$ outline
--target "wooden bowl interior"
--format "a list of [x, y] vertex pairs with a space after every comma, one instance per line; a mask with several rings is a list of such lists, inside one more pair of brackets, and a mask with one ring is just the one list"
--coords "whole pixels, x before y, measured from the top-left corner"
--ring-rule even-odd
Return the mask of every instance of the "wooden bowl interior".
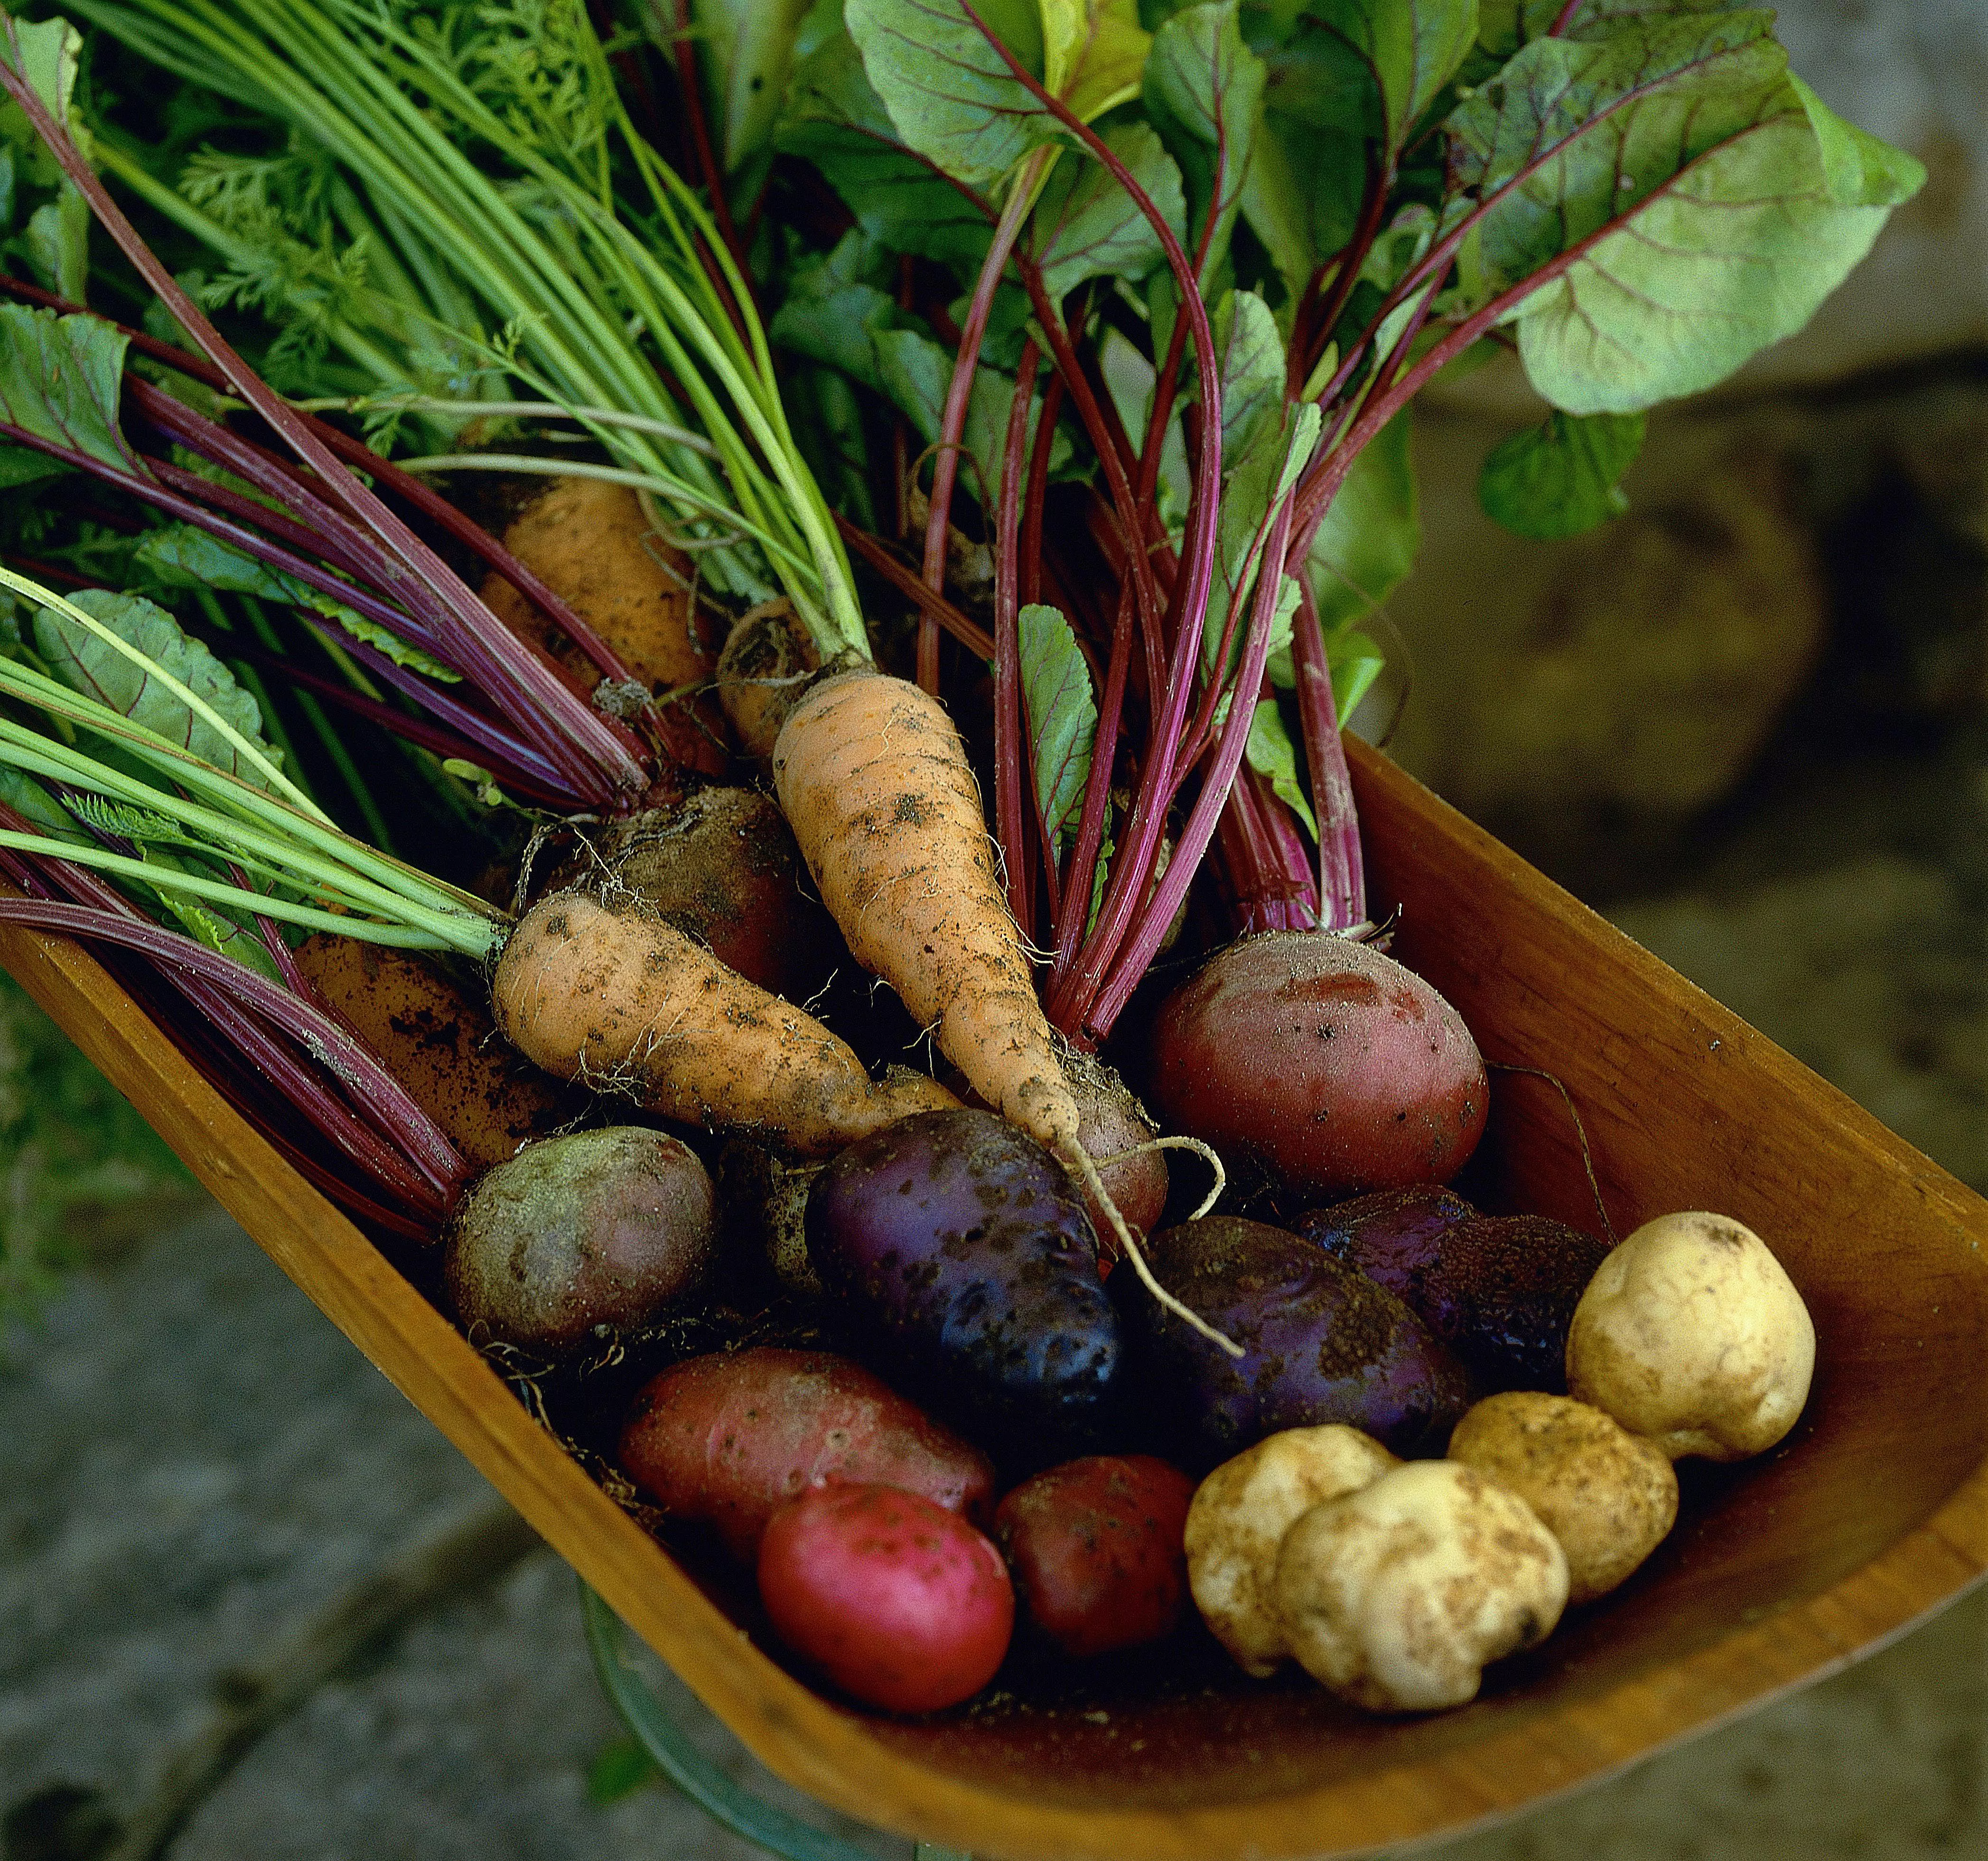
[[1625, 1589], [1570, 1617], [1541, 1650], [1494, 1673], [1482, 1698], [1466, 1710], [1414, 1721], [1381, 1721], [1343, 1707], [1302, 1680], [1253, 1684], [1220, 1665], [1197, 1667], [1157, 1701], [1151, 1676], [1135, 1672], [1046, 1706], [1024, 1700], [955, 1721], [875, 1724], [880, 1739], [962, 1778], [997, 1775], [1050, 1801], [1185, 1807], [1262, 1801], [1472, 1745], [1652, 1673], [1827, 1591], [1932, 1516], [1988, 1457], [1988, 1273], [1981, 1203], [1750, 1029], [1455, 816], [1432, 817], [1427, 796], [1371, 754], [1355, 763], [1376, 908], [1402, 910], [1393, 953], [1435, 983], [1464, 1015], [1489, 1061], [1550, 1071], [1579, 1109], [1597, 1183], [1591, 1185], [1573, 1114], [1554, 1084], [1522, 1073], [1493, 1074], [1493, 1118], [1463, 1186], [1485, 1206], [1540, 1212], [1596, 1231], [1596, 1186], [1619, 1237], [1658, 1213], [1702, 1207], [1736, 1216], [1767, 1238], [1798, 1285], [1818, 1327], [1818, 1372], [1807, 1409], [1791, 1436], [1760, 1460], [1730, 1467], [1685, 1463], [1680, 1526]]
[[[1206, 1645], [918, 1721], [890, 1721], [822, 1697], [752, 1634], [750, 1609], [722, 1609], [593, 1484], [407, 1281], [241, 1120], [92, 961], [71, 946], [0, 929], [0, 955], [276, 1260], [762, 1758], [786, 1778], [854, 1815], [982, 1856], [1163, 1861], [1351, 1852], [1459, 1825], [1604, 1770], [1877, 1643], [1988, 1568], [1988, 1207], [1834, 1092], [1372, 753], [1354, 750], [1376, 907], [1401, 910], [1395, 949], [1462, 1010], [1490, 1061], [1550, 1069], [1580, 1108], [1600, 1193], [1618, 1234], [1664, 1210], [1711, 1206], [1754, 1226], [1787, 1266], [1817, 1321], [1821, 1366], [1809, 1409], [1787, 1443], [1755, 1463], [1688, 1470], [1680, 1527], [1623, 1590], [1570, 1619], [1540, 1650], [1494, 1673], [1479, 1702], [1447, 1715], [1391, 1721], [1352, 1714], [1303, 1680], [1246, 1683]], [[1530, 1208], [1591, 1228], [1598, 1219], [1571, 1117], [1553, 1084], [1502, 1072], [1470, 1192], [1493, 1207]]]

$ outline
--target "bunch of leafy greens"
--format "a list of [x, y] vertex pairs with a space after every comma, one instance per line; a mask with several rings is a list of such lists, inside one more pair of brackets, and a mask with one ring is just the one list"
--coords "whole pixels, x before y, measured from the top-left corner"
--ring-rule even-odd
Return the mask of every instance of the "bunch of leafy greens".
[[[1493, 516], [1528, 536], [1570, 536], [1613, 515], [1650, 405], [1705, 389], [1804, 322], [1922, 178], [1917, 164], [1836, 117], [1788, 68], [1767, 12], [1712, 0], [822, 0], [805, 15], [766, 8], [751, 39], [716, 29], [739, 9], [705, 8], [707, 96], [734, 179], [749, 184], [769, 148], [811, 164], [854, 221], [836, 244], [793, 256], [773, 330], [784, 344], [898, 411], [938, 452], [926, 563], [947, 519], [953, 458], [999, 551], [999, 429], [1017, 350], [1031, 337], [1047, 350], [1073, 402], [1100, 385], [1111, 403], [1082, 423], [1101, 526], [1119, 533], [1118, 567], [1134, 581], [1156, 549], [1192, 567], [1191, 462], [1206, 448], [1215, 388], [1182, 330], [1192, 314], [1159, 223], [1190, 253], [1219, 356], [1221, 500], [1205, 608], [1167, 621], [1199, 631], [1211, 689], [1235, 654], [1275, 511], [1290, 520], [1267, 669], [1219, 850], [1249, 923], [1357, 921], [1364, 907], [1336, 730], [1381, 660], [1362, 621], [1412, 563], [1418, 536], [1405, 418], [1415, 393], [1442, 370], [1510, 350], [1553, 412], [1486, 460], [1480, 492]], [[1100, 705], [1094, 677], [1070, 675], [1080, 649], [1101, 667], [1111, 631], [1070, 607], [1033, 603], [1016, 616], [1022, 665], [1059, 672], [1024, 680], [1040, 834], [1053, 850], [1074, 842], [1071, 775], [1088, 763]], [[1266, 810], [1319, 835], [1320, 898], [1290, 909], [1289, 833]], [[1133, 967], [1120, 960], [1118, 981], [1058, 1015], [1071, 1026], [1107, 1024]], [[769, 69], [786, 76], [782, 110], [741, 106]], [[1086, 875], [1058, 870], [1051, 851], [1049, 895], [1090, 899]], [[944, 386], [928, 352], [939, 327], [957, 338]], [[1164, 636], [1145, 670], [1160, 689]]]
[[[680, 97], [701, 200], [634, 131], [626, 42], [603, 47], [576, 1], [72, 0], [127, 46], [281, 125], [279, 147], [201, 154], [166, 182], [100, 124], [101, 164], [228, 261], [215, 291], [272, 315], [402, 396], [468, 394], [473, 374], [432, 365], [454, 343], [482, 386], [502, 376], [571, 411], [626, 475], [655, 492], [717, 590], [740, 604], [782, 584], [825, 645], [864, 638], [829, 502], [858, 527], [923, 526], [920, 574], [856, 539], [920, 611], [920, 677], [938, 684], [937, 625], [990, 648], [996, 670], [996, 818], [1017, 918], [1052, 948], [1051, 1016], [1079, 1038], [1109, 1030], [1211, 843], [1239, 925], [1357, 923], [1365, 899], [1338, 726], [1381, 663], [1365, 620], [1412, 561], [1418, 536], [1405, 416], [1416, 392], [1442, 370], [1511, 350], [1553, 412], [1485, 462], [1486, 508], [1523, 534], [1565, 536], [1609, 515], [1650, 405], [1707, 387], [1807, 320], [1921, 180], [1917, 164], [1836, 117], [1787, 68], [1767, 12], [1707, 0], [691, 0], [688, 42], [673, 0], [639, 0], [633, 19], [693, 80]], [[987, 585], [962, 582], [961, 524], [979, 532]], [[776, 377], [757, 303], [796, 367]]]
[[[95, 159], [154, 210], [205, 243], [227, 267], [205, 287], [208, 304], [259, 310], [283, 325], [295, 367], [330, 352], [370, 377], [374, 410], [515, 413], [514, 403], [484, 398], [492, 383], [507, 377], [577, 421], [613, 462], [604, 472], [651, 494], [670, 538], [693, 554], [709, 587], [741, 604], [784, 591], [823, 645], [867, 651], [841, 545], [815, 479], [798, 463], [770, 354], [749, 311], [750, 291], [693, 194], [637, 130], [580, 0], [362, 6], [284, 0], [76, 0], [73, 11], [186, 82], [240, 100], [281, 134], [248, 133], [245, 147], [196, 151], [167, 184], [159, 157], [98, 120]], [[532, 470], [525, 457], [485, 455], [481, 464]]]

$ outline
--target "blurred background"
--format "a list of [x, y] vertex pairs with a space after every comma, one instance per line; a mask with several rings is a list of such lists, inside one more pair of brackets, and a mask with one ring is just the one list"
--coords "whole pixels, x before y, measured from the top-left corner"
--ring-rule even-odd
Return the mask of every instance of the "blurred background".
[[[1488, 368], [1423, 404], [1416, 434], [1424, 539], [1418, 568], [1388, 604], [1396, 670], [1356, 722], [1412, 770], [1975, 1188], [1988, 1191], [1988, 8], [1978, 0], [1790, 0], [1779, 19], [1795, 66], [1835, 109], [1919, 155], [1931, 178], [1815, 323], [1711, 398], [1652, 418], [1624, 518], [1564, 544], [1520, 542], [1479, 513], [1475, 475], [1491, 444], [1540, 418], [1517, 375]], [[0, 1308], [14, 1312], [0, 1345], [0, 1817], [5, 1861], [233, 1857], [735, 1857], [752, 1853], [655, 1781], [620, 1739], [587, 1666], [571, 1575], [184, 1176], [161, 1145], [11, 985], [0, 985]], [[1601, 1853], [1688, 1861], [1779, 1855], [1900, 1861], [1988, 1851], [1988, 1600], [1979, 1593], [1852, 1670], [1567, 1800], [1426, 1852], [1452, 1861], [1554, 1861]], [[743, 1778], [755, 1767], [678, 1691], [704, 1745]]]

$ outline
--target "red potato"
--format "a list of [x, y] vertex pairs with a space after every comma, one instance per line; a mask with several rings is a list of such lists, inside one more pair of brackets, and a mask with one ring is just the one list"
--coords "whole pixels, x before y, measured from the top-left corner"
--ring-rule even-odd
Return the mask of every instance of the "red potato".
[[773, 1513], [800, 1493], [831, 1481], [886, 1484], [916, 1494], [946, 1511], [984, 1520], [993, 1500], [993, 1471], [988, 1457], [849, 1359], [825, 1352], [762, 1347], [692, 1359], [658, 1375], [640, 1391], [622, 1430], [618, 1456], [622, 1469], [654, 1502], [674, 1517], [712, 1524], [734, 1555], [750, 1562]]
[[1327, 1198], [1448, 1180], [1466, 1161], [1483, 1132], [1489, 1104], [1484, 1063], [1459, 1014], [1422, 979], [1366, 945], [1325, 933], [1274, 932], [1229, 946], [1167, 999], [1156, 1020], [1151, 1040], [1152, 1094], [1167, 1126], [1207, 1141], [1233, 1162], [1256, 1161], [1300, 1193]]
[[1007, 1571], [995, 1545], [963, 1518], [920, 1496], [881, 1484], [820, 1487], [783, 1506], [766, 1524], [757, 1569], [761, 1596], [776, 1635], [846, 1692], [867, 1704], [904, 1714], [937, 1710], [968, 1699], [991, 1680], [1005, 1656], [1013, 1632], [1016, 1599]]
[[1047, 1470], [1019, 1485], [1003, 1499], [995, 1515], [995, 1534], [1010, 1565], [1024, 1617], [1047, 1640], [1066, 1655], [1081, 1658], [1161, 1639], [1177, 1626], [1186, 1592], [1184, 1528], [1195, 1486], [1184, 1473], [1153, 1456], [1090, 1456]]

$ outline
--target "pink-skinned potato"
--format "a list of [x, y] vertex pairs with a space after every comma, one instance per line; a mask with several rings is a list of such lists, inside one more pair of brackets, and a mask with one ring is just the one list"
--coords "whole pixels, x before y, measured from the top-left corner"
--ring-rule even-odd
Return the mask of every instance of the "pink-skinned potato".
[[850, 1359], [826, 1352], [766, 1346], [691, 1359], [668, 1369], [643, 1386], [623, 1426], [617, 1455], [621, 1468], [647, 1497], [672, 1517], [711, 1525], [736, 1557], [752, 1562], [773, 1513], [804, 1491], [833, 1482], [887, 1484], [918, 1494], [946, 1511], [984, 1520], [992, 1506], [995, 1478], [988, 1457]]
[[1013, 1628], [1016, 1600], [1008, 1572], [996, 1546], [965, 1519], [918, 1495], [878, 1484], [835, 1484], [810, 1490], [780, 1508], [766, 1524], [757, 1565], [760, 1595], [776, 1634], [844, 1691], [864, 1703], [901, 1714], [936, 1711], [971, 1697], [992, 1678], [1006, 1655]]
[[1425, 980], [1368, 946], [1330, 934], [1276, 932], [1241, 941], [1221, 951], [1164, 1003], [1152, 1030], [1151, 1094], [1167, 1127], [1203, 1139], [1233, 1162], [1255, 1162], [1300, 1193], [1327, 1198], [1449, 1180], [1467, 1159], [1484, 1130], [1489, 1096], [1483, 1061], [1461, 1016]]

